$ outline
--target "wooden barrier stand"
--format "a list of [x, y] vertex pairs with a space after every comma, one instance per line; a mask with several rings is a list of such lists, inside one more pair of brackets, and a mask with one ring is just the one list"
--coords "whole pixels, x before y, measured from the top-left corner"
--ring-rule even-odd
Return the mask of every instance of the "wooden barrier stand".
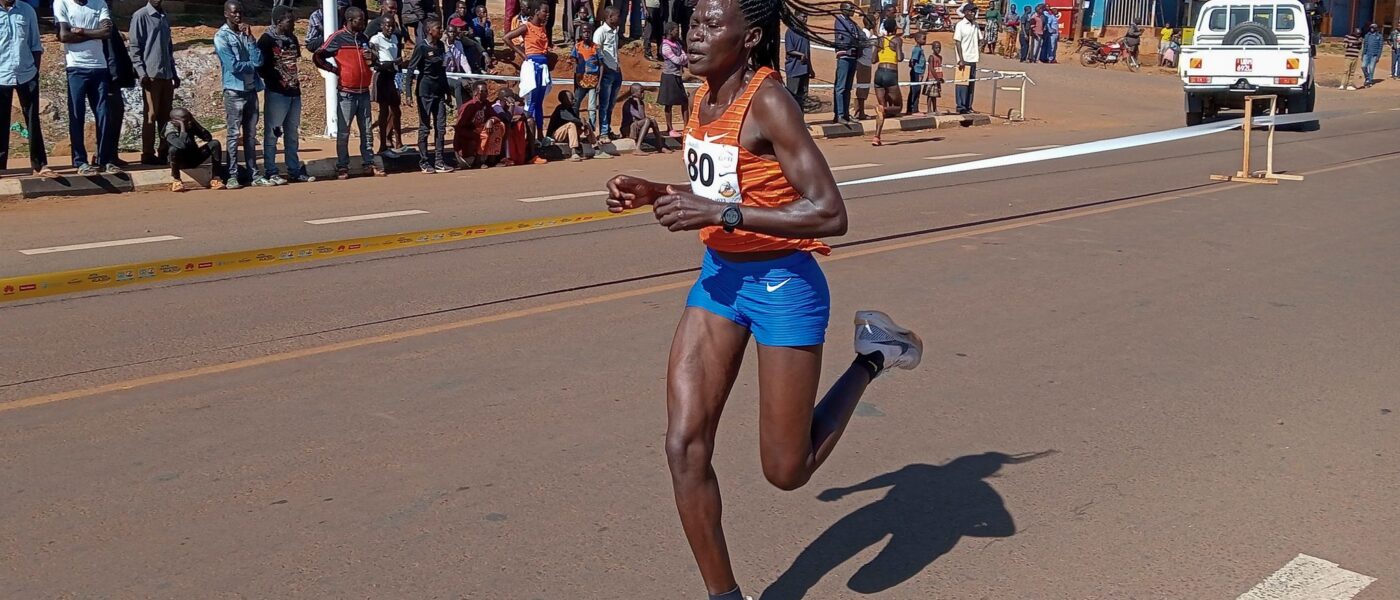
[[1269, 105], [1269, 113], [1271, 117], [1277, 113], [1277, 95], [1252, 95], [1245, 97], [1243, 132], [1244, 133], [1242, 169], [1234, 175], [1211, 175], [1210, 179], [1216, 181], [1226, 181], [1267, 184], [1277, 184], [1280, 180], [1299, 181], [1303, 180], [1304, 176], [1276, 173], [1273, 169], [1273, 157], [1275, 124], [1272, 117], [1268, 124], [1268, 134], [1266, 146], [1266, 162], [1264, 171], [1255, 172], [1251, 170], [1252, 147], [1251, 142], [1251, 135], [1253, 128], [1253, 108], [1256, 101], [1267, 101]]

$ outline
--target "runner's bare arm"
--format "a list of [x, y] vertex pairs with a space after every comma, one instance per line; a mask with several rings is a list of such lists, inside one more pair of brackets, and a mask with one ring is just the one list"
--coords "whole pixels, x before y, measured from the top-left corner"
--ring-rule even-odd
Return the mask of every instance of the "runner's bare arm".
[[616, 213], [643, 206], [654, 204], [658, 198], [667, 194], [668, 190], [684, 187], [688, 184], [664, 184], [628, 175], [617, 175], [607, 182], [608, 195], [607, 204], [609, 211]]
[[[828, 164], [808, 131], [800, 108], [790, 93], [775, 80], [764, 81], [754, 97], [740, 135], [740, 143], [756, 155], [774, 158], [780, 163], [784, 174], [801, 195], [801, 199], [776, 207], [743, 206], [743, 230], [792, 239], [831, 237], [845, 235], [848, 226], [846, 209], [841, 194]], [[721, 215], [728, 204], [713, 201], [690, 193], [688, 185], [669, 186], [667, 194], [655, 200], [656, 214], [660, 223], [673, 231], [690, 230], [722, 224]]]
[[508, 46], [515, 51], [515, 54], [522, 60], [528, 60], [528, 56], [525, 53], [521, 44], [517, 44], [515, 40], [524, 36], [527, 30], [527, 26], [523, 24], [508, 32], [505, 37], [505, 41]]

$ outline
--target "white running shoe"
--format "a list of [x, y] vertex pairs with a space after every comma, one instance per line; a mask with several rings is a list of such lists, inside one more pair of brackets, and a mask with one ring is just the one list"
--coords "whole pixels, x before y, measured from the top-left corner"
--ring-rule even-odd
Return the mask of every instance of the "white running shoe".
[[877, 352], [883, 355], [883, 371], [898, 367], [907, 370], [914, 369], [920, 363], [923, 347], [923, 343], [920, 337], [912, 332], [899, 326], [887, 314], [877, 311], [858, 311], [855, 318], [855, 350], [857, 354], [866, 354]]

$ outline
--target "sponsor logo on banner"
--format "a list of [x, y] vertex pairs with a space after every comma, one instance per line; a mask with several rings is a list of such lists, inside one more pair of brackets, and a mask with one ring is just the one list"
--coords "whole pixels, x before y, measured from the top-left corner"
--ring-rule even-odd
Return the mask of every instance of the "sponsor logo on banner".
[[110, 281], [111, 277], [107, 275], [98, 273], [88, 275], [88, 281], [91, 283], [102, 283]]
[[115, 274], [117, 281], [129, 281], [134, 279], [134, 271], [120, 271]]
[[328, 246], [320, 246], [316, 248], [316, 252], [322, 254], [332, 253], [336, 250]]
[[156, 269], [153, 267], [147, 267], [145, 268], [141, 268], [138, 272], [138, 278], [148, 278], [156, 276]]
[[242, 257], [244, 258], [240, 258], [237, 262], [240, 264], [245, 264], [253, 262], [254, 258], [252, 257]]
[[294, 253], [290, 251], [286, 251], [288, 252], [283, 252], [278, 255], [279, 260], [286, 260], [294, 258]]
[[271, 261], [276, 259], [275, 256], [263, 253], [259, 253], [256, 257], [256, 260], [263, 262]]
[[195, 265], [192, 263], [187, 263], [184, 267], [185, 272], [186, 271], [191, 271], [195, 270]]
[[19, 286], [19, 291], [22, 292], [28, 291], [32, 291], [37, 289], [37, 284], [24, 284]]
[[211, 262], [202, 262], [198, 264], [198, 268], [201, 269], [211, 268], [215, 265]]
[[14, 294], [16, 290], [13, 285], [6, 285], [3, 289], [3, 295], [10, 295]]
[[159, 268], [162, 273], [168, 274], [179, 273], [182, 269], [178, 265], [163, 264]]
[[296, 252], [299, 257], [308, 257], [313, 255], [314, 251], [311, 249], [302, 249]]
[[363, 246], [360, 244], [350, 244], [348, 247], [349, 250], [356, 250], [361, 248]]
[[82, 284], [84, 280], [81, 278], [74, 278], [67, 281], [67, 285], [78, 285]]

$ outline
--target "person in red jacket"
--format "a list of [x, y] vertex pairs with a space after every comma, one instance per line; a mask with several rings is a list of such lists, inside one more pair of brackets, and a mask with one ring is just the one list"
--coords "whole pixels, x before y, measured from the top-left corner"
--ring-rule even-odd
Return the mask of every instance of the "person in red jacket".
[[359, 130], [363, 173], [373, 176], [384, 176], [373, 162], [372, 137], [369, 125], [371, 108], [370, 89], [373, 71], [378, 62], [378, 55], [370, 49], [369, 39], [364, 34], [367, 24], [365, 11], [352, 7], [345, 10], [346, 25], [328, 37], [323, 46], [313, 54], [313, 62], [318, 68], [336, 74], [338, 79], [337, 134], [337, 179], [348, 179], [349, 154], [348, 147], [350, 122], [353, 118]]

